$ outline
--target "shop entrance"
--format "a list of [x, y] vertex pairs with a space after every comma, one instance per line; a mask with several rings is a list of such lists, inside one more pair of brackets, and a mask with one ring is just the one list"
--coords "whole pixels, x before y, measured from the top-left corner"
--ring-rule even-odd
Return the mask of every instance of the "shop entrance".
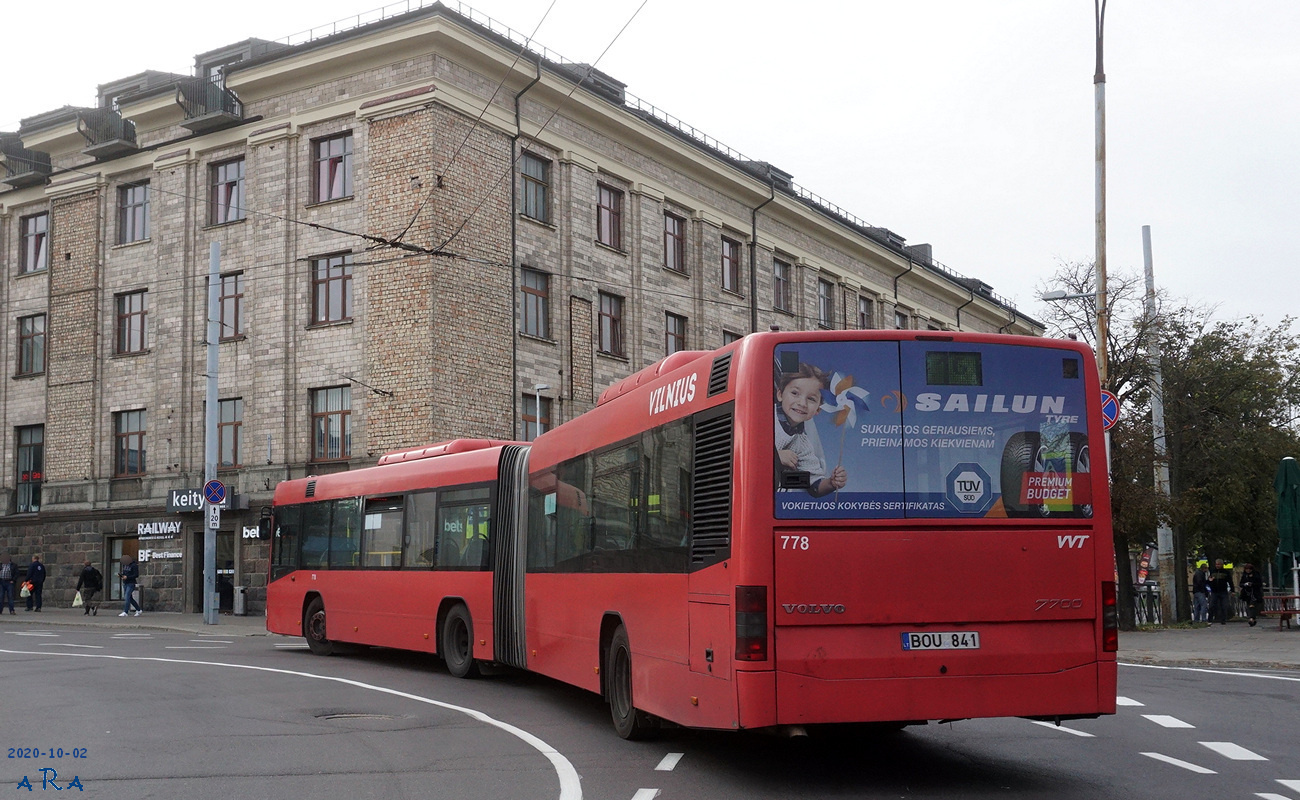
[[[219, 600], [218, 610], [222, 612], [233, 612], [234, 600], [235, 562], [235, 537], [233, 531], [218, 531], [216, 537], [216, 588]], [[203, 601], [204, 531], [198, 531], [194, 534], [191, 563], [192, 610], [197, 613], [203, 613]]]
[[[106, 599], [118, 601], [123, 600], [123, 589], [120, 577], [123, 564], [127, 561], [138, 558], [139, 544], [138, 539], [130, 538], [119, 538], [111, 540], [111, 551], [107, 569], [104, 570], [105, 594]], [[146, 587], [141, 583], [137, 583], [136, 598], [143, 604], [143, 595]]]

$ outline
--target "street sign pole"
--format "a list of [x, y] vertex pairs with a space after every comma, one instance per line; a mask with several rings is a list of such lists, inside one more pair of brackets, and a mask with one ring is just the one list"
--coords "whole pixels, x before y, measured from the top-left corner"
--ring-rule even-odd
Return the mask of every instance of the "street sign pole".
[[[220, 332], [219, 323], [220, 244], [212, 241], [210, 248], [206, 336], [207, 342], [205, 432], [205, 484], [215, 481], [218, 456], [217, 424], [218, 420], [218, 344]], [[205, 624], [214, 625], [219, 622], [219, 603], [216, 592], [216, 542], [219, 523], [219, 510], [210, 498], [205, 498], [207, 514], [204, 535], [203, 588], [203, 615]]]

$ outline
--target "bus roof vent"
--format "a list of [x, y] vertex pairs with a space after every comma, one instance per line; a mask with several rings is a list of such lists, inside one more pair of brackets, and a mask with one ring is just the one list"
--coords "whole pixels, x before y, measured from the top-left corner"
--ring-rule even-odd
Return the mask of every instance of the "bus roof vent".
[[310, 480], [307, 484], [305, 492], [305, 497], [315, 497], [316, 486], [317, 480]]
[[727, 388], [733, 351], [730, 351], [714, 359], [710, 373], [708, 385], [708, 396], [712, 396], [726, 392]]
[[692, 486], [692, 525], [690, 570], [698, 570], [730, 557], [730, 531], [732, 496], [732, 467], [733, 413], [728, 405], [725, 413], [697, 421], [695, 429], [695, 463]]

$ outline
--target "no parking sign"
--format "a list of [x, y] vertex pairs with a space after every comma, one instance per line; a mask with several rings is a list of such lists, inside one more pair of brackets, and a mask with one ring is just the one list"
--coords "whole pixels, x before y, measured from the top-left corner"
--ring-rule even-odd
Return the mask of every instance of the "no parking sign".
[[1117, 397], [1111, 392], [1107, 390], [1101, 390], [1101, 408], [1104, 426], [1104, 430], [1110, 430], [1115, 424], [1119, 415], [1119, 405]]

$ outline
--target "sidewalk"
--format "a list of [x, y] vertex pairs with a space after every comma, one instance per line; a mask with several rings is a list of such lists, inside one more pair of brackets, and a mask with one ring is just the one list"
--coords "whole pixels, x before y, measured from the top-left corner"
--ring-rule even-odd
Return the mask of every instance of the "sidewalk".
[[1293, 628], [1279, 631], [1277, 618], [1263, 617], [1253, 629], [1242, 619], [1230, 621], [1226, 625], [1212, 624], [1203, 628], [1180, 628], [1130, 632], [1120, 631], [1120, 662], [1221, 668], [1228, 667], [1267, 669], [1300, 669], [1300, 625], [1293, 620]]
[[15, 604], [16, 614], [0, 613], [0, 632], [20, 626], [65, 626], [107, 628], [131, 630], [161, 630], [225, 636], [258, 636], [269, 635], [266, 629], [264, 616], [247, 616], [219, 615], [217, 624], [205, 625], [202, 613], [146, 612], [139, 616], [120, 617], [121, 601], [100, 605], [98, 616], [86, 616], [81, 608], [64, 608], [45, 605], [41, 612], [27, 612], [20, 602]]
[[[1124, 662], [1165, 665], [1270, 669], [1300, 669], [1300, 625], [1293, 621], [1294, 628], [1278, 631], [1276, 619], [1265, 618], [1253, 629], [1242, 620], [1200, 628], [1181, 628], [1121, 633], [1119, 659]], [[134, 630], [158, 630], [222, 636], [267, 636], [264, 616], [220, 615], [216, 625], [207, 625], [199, 613], [146, 612], [140, 616], [118, 617], [120, 604], [102, 605], [98, 616], [88, 617], [79, 609], [46, 606], [40, 613], [26, 611], [18, 605], [16, 615], [0, 614], [0, 633], [21, 626], [61, 626], [107, 628]]]

